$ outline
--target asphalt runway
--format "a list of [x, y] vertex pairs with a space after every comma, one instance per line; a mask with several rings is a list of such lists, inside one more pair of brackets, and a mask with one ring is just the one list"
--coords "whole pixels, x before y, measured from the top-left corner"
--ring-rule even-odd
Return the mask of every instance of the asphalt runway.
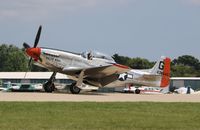
[[189, 94], [168, 94], [150, 95], [146, 95], [142, 94], [138, 95], [136, 94], [116, 93], [98, 93], [94, 92], [86, 93], [82, 93], [77, 95], [66, 93], [55, 93], [27, 92], [0, 92], [0, 101], [26, 101], [41, 102], [45, 101], [52, 102], [85, 102], [83, 101], [92, 102], [200, 102], [200, 94], [193, 94], [195, 95]]

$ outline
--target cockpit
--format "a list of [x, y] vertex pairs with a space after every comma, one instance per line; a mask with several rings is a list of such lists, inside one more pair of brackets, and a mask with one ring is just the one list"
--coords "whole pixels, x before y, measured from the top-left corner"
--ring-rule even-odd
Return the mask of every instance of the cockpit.
[[82, 53], [81, 56], [88, 59], [88, 60], [92, 60], [94, 58], [104, 59], [107, 60], [114, 61], [112, 57], [108, 55], [104, 54], [100, 52], [94, 51], [86, 51]]

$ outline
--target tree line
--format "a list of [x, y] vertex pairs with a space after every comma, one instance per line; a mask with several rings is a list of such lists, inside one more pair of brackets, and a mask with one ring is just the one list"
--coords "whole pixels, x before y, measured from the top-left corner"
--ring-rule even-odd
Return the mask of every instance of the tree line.
[[[13, 45], [3, 44], [1, 45], [0, 46], [0, 71], [3, 72], [30, 71], [49, 71], [45, 69], [34, 65], [30, 65], [33, 67], [28, 67], [28, 57], [25, 55], [24, 50]], [[182, 55], [177, 58], [173, 59], [172, 58], [171, 67], [171, 76], [174, 77], [200, 77], [200, 63], [199, 59], [195, 58], [194, 56], [188, 55]], [[126, 65], [134, 69], [147, 69], [152, 68], [156, 61], [150, 61], [146, 59], [138, 57], [134, 58], [131, 58], [126, 56], [122, 56], [118, 54], [115, 54], [112, 56], [115, 61], [120, 64]]]
[[10, 72], [31, 71], [48, 71], [45, 69], [32, 64], [29, 68], [28, 64], [29, 58], [25, 55], [24, 50], [24, 49], [19, 48], [13, 45], [4, 44], [0, 45], [0, 72]]
[[[195, 58], [194, 56], [188, 55], [183, 55], [181, 56], [177, 57], [179, 58], [172, 59], [171, 64], [171, 76], [174, 77], [200, 77], [200, 63], [199, 59]], [[132, 58], [124, 56], [121, 56], [117, 54], [115, 54], [114, 53], [113, 58], [117, 63], [126, 65], [132, 68], [137, 69], [148, 69], [152, 67], [157, 62], [150, 62], [149, 60], [142, 58], [136, 57], [138, 58]]]

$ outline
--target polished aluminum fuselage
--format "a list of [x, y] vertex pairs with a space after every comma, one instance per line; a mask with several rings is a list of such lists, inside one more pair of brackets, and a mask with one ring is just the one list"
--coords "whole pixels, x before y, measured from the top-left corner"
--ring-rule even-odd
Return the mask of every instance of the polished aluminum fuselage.
[[123, 87], [127, 85], [132, 85], [145, 86], [160, 87], [161, 81], [162, 76], [160, 75], [155, 75], [157, 74], [152, 75], [151, 73], [145, 72], [141, 70], [131, 69], [133, 70], [131, 70], [126, 73], [121, 74], [119, 77], [120, 80], [118, 80], [108, 85], [110, 87], [116, 86], [117, 87]]
[[[72, 79], [77, 81], [78, 79], [78, 75], [80, 74], [75, 75], [71, 75], [65, 72], [71, 71], [82, 70], [86, 69], [104, 66], [108, 66], [116, 63], [115, 62], [114, 60], [99, 58], [93, 57], [92, 59], [88, 59], [85, 55], [84, 57], [81, 53], [75, 53], [64, 51], [46, 48], [41, 48], [40, 60], [38, 60], [36, 65], [46, 68], [52, 71], [55, 71], [61, 73], [66, 74]], [[121, 74], [120, 73], [119, 79], [121, 79], [122, 80], [117, 80], [107, 85], [108, 86], [124, 86], [127, 84], [134, 84], [150, 86], [154, 86], [159, 87], [161, 83], [161, 78], [163, 77], [159, 74], [153, 74], [149, 71], [152, 69], [146, 70], [139, 70], [133, 69], [125, 73]]]
[[38, 60], [38, 63], [40, 64], [35, 64], [46, 68], [47, 68], [53, 71], [57, 71], [61, 73], [64, 73], [64, 69], [65, 71], [70, 70], [76, 70], [80, 69], [96, 67], [110, 65], [116, 62], [113, 61], [115, 60], [111, 60], [99, 58], [92, 57], [94, 58], [91, 60], [87, 59], [87, 57], [85, 57], [81, 54], [79, 53], [75, 53], [59, 50], [52, 49], [46, 48], [41, 48], [41, 52], [40, 57], [41, 60]]

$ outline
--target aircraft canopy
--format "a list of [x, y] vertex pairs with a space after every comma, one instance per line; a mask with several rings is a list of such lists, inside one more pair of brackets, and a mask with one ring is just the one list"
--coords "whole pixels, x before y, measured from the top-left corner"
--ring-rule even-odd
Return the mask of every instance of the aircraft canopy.
[[84, 58], [90, 58], [88, 57], [97, 58], [104, 59], [112, 61], [114, 61], [112, 57], [106, 54], [96, 51], [86, 51], [81, 54]]

